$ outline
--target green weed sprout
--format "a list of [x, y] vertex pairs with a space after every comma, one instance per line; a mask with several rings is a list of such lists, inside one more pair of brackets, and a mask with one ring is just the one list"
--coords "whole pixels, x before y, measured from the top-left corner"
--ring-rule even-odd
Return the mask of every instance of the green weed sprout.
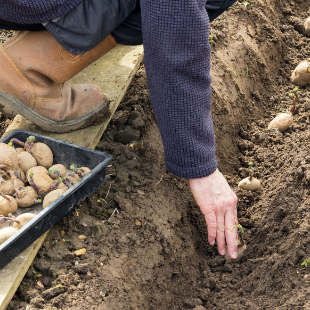
[[289, 96], [292, 100], [293, 101], [292, 106], [290, 109], [291, 114], [294, 114], [296, 111], [296, 107], [299, 100], [299, 97], [297, 93], [299, 89], [299, 87], [295, 87], [291, 93], [290, 92]]
[[301, 263], [301, 266], [306, 267], [304, 268], [308, 267], [309, 264], [310, 266], [310, 258], [309, 258], [305, 260]]
[[245, 231], [242, 225], [240, 224], [239, 223], [237, 227], [238, 228], [238, 232], [241, 236], [242, 235], [246, 232]]
[[254, 162], [250, 161], [251, 162], [248, 162], [249, 179], [252, 180], [252, 179], [254, 175]]
[[246, 0], [242, 2], [244, 3], [242, 4], [246, 7], [245, 8], [251, 3], [247, 0]]

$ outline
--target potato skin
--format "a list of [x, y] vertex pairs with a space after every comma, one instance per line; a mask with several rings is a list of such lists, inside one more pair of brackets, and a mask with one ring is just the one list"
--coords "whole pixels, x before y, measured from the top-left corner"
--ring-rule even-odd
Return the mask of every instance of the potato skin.
[[15, 199], [11, 196], [7, 195], [4, 196], [6, 197], [0, 196], [0, 215], [7, 216], [11, 213], [12, 213], [16, 212], [17, 208], [17, 203]]
[[278, 114], [270, 123], [269, 122], [268, 129], [277, 129], [281, 132], [283, 132], [289, 128], [293, 123], [294, 119], [292, 114], [289, 112], [284, 112], [286, 113], [282, 113]]
[[19, 167], [18, 164], [18, 160], [17, 153], [14, 148], [4, 143], [0, 143], [0, 164], [3, 164], [14, 169], [16, 169]]
[[25, 213], [21, 214], [14, 219], [18, 221], [21, 223], [14, 222], [13, 227], [14, 228], [20, 229], [23, 226], [35, 217], [36, 217], [36, 214], [32, 213]]
[[305, 86], [309, 84], [310, 84], [310, 62], [309, 60], [305, 60], [298, 64], [298, 65], [293, 72], [291, 76], [291, 82], [296, 85], [301, 86]]
[[45, 196], [43, 202], [43, 208], [45, 208], [58, 198], [63, 195], [65, 191], [61, 189], [57, 189], [53, 191], [52, 191]]
[[[64, 177], [66, 176], [67, 170], [65, 166], [61, 164], [56, 164], [52, 166], [51, 166], [49, 170], [48, 169], [49, 174], [53, 179], [57, 179], [59, 176]], [[51, 172], [54, 170], [55, 170], [59, 172], [59, 174]]]
[[28, 152], [24, 151], [17, 154], [18, 158], [19, 165], [24, 172], [26, 172], [31, 168], [37, 166], [37, 162], [36, 159]]
[[42, 166], [48, 168], [52, 166], [53, 164], [53, 154], [51, 150], [46, 144], [39, 142], [37, 142], [32, 146], [30, 151], [33, 156], [36, 160], [39, 166]]
[[21, 187], [16, 190], [16, 199], [18, 206], [19, 207], [23, 208], [30, 207], [34, 204], [37, 198], [37, 194], [33, 187], [29, 186], [25, 187]]
[[54, 183], [53, 179], [51, 179], [47, 174], [39, 173], [37, 173], [32, 176], [33, 183], [29, 183], [33, 186], [32, 184], [34, 183], [35, 185], [38, 189], [40, 193], [45, 193], [49, 192], [51, 188]]
[[16, 233], [18, 229], [13, 227], [7, 227], [0, 229], [0, 244], [4, 243], [7, 240]]
[[32, 168], [27, 171], [27, 179], [30, 184], [30, 174], [34, 174], [33, 175], [37, 173], [48, 174], [48, 170], [45, 167], [41, 166], [37, 166]]

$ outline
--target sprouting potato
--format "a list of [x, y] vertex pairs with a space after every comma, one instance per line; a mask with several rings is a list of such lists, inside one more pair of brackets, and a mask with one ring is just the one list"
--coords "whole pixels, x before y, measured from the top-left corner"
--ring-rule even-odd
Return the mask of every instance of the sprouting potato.
[[8, 195], [0, 195], [0, 215], [7, 216], [12, 213], [16, 212], [17, 208], [17, 203], [16, 201], [12, 196]]
[[0, 230], [0, 244], [4, 243], [7, 240], [12, 236], [18, 231], [18, 229], [14, 227], [6, 227], [1, 229]]
[[19, 222], [14, 222], [13, 227], [17, 229], [19, 229], [30, 221], [37, 216], [33, 213], [23, 213], [16, 217], [15, 220]]
[[37, 162], [36, 159], [28, 152], [24, 151], [17, 154], [18, 157], [19, 165], [24, 172], [26, 172], [31, 168], [37, 166]]
[[37, 200], [38, 196], [37, 193], [34, 189], [34, 188], [30, 186], [25, 186], [27, 187], [20, 187], [17, 189], [16, 190], [16, 199], [18, 206], [18, 207], [25, 208], [30, 207], [40, 201]]
[[65, 191], [61, 189], [57, 189], [50, 192], [44, 197], [43, 204], [43, 208], [45, 208], [58, 198], [63, 195]]
[[80, 181], [80, 178], [77, 173], [76, 173], [72, 171], [68, 171], [68, 172], [65, 177], [64, 182], [67, 186], [69, 183], [69, 187], [73, 186], [74, 185]]
[[307, 35], [310, 35], [310, 17], [309, 17], [305, 20], [304, 24], [305, 32]]
[[261, 184], [260, 180], [254, 177], [249, 176], [249, 177], [243, 179], [239, 182], [238, 187], [239, 188], [246, 190], [252, 191], [256, 191], [261, 189]]
[[0, 181], [0, 193], [7, 195], [13, 195], [17, 188], [25, 185], [24, 184], [21, 180], [20, 180], [16, 178], [12, 178], [8, 180], [4, 180]]
[[293, 123], [294, 120], [293, 117], [292, 113], [288, 112], [278, 114], [270, 123], [269, 122], [268, 129], [277, 129], [281, 132], [283, 132], [289, 128]]
[[33, 156], [37, 161], [38, 165], [48, 168], [52, 166], [53, 162], [53, 154], [51, 150], [46, 144], [39, 142], [38, 143], [34, 143], [30, 151]]
[[81, 178], [90, 173], [91, 171], [91, 169], [87, 167], [79, 167], [81, 168], [77, 168], [77, 173]]
[[30, 181], [29, 184], [34, 187], [37, 192], [40, 193], [45, 193], [49, 192], [54, 183], [53, 179], [52, 179], [46, 174], [40, 173], [36, 173], [29, 177]]
[[67, 172], [67, 170], [65, 166], [61, 164], [56, 164], [52, 166], [48, 169], [49, 176], [50, 175], [53, 179], [57, 179], [59, 177], [65, 177]]
[[27, 179], [29, 183], [30, 181], [30, 175], [33, 175], [37, 173], [48, 174], [48, 170], [45, 167], [41, 166], [37, 166], [32, 168], [27, 171]]
[[310, 62], [309, 60], [305, 60], [298, 64], [298, 65], [293, 72], [291, 76], [291, 82], [296, 85], [301, 86], [305, 86], [309, 84], [310, 84]]
[[0, 143], [0, 164], [8, 167], [13, 169], [18, 168], [18, 160], [17, 153], [14, 148], [4, 143]]

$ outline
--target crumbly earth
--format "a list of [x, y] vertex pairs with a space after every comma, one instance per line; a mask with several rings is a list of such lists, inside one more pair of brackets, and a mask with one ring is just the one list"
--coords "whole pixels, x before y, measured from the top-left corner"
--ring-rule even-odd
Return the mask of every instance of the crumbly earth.
[[[310, 255], [310, 196], [310, 135], [308, 129], [310, 122], [310, 87], [300, 89], [298, 107], [293, 126], [284, 133], [266, 130], [268, 123], [277, 113], [287, 110], [291, 104], [290, 93], [294, 87], [289, 80], [291, 72], [300, 61], [310, 57], [310, 38], [303, 35], [302, 22], [310, 13], [308, 1], [278, 0], [239, 1], [239, 3], [212, 24], [213, 68], [213, 110], [220, 167], [239, 196], [238, 210], [239, 220], [245, 229], [244, 238], [248, 249], [240, 261], [232, 263], [217, 254], [216, 249], [208, 245], [205, 224], [188, 189], [187, 181], [175, 177], [165, 171], [163, 148], [150, 103], [144, 68], [140, 68], [125, 98], [97, 148], [113, 155], [112, 165], [108, 167], [106, 182], [98, 192], [81, 204], [57, 226], [53, 229], [9, 306], [9, 310], [63, 309], [140, 310], [190, 309], [203, 310], [310, 309], [310, 267], [300, 266]], [[248, 174], [247, 164], [250, 160], [254, 162], [256, 176], [263, 182], [263, 190], [254, 193], [238, 190], [237, 183]], [[76, 256], [73, 251], [86, 248], [85, 255]], [[78, 239], [83, 234], [86, 239]]]

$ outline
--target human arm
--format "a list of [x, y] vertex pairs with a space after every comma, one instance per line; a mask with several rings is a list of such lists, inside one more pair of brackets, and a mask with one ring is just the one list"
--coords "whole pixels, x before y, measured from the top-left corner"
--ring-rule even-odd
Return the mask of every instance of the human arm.
[[227, 217], [227, 227], [236, 222], [236, 200], [224, 177], [217, 170], [213, 125], [211, 114], [210, 46], [208, 41], [209, 35], [209, 19], [205, 9], [205, 0], [142, 0], [141, 4], [143, 39], [145, 51], [145, 63], [151, 94], [151, 98], [164, 146], [167, 168], [176, 175], [190, 179], [190, 186], [194, 196], [204, 215], [208, 224], [209, 240], [212, 244], [216, 237], [220, 253], [224, 253], [226, 237], [230, 256], [236, 250], [236, 225], [234, 224], [225, 232], [221, 231]]

